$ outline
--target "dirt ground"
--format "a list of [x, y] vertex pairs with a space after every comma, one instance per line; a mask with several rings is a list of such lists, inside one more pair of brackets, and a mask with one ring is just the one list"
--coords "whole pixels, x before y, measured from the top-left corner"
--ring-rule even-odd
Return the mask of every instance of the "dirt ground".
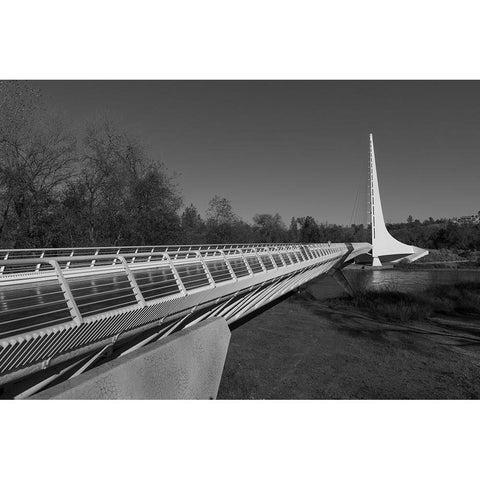
[[375, 320], [356, 312], [327, 308], [317, 293], [325, 290], [320, 280], [311, 284], [305, 291], [282, 302], [233, 331], [218, 398], [224, 399], [480, 399], [480, 319], [471, 318], [453, 319], [438, 318], [412, 324], [397, 324]]

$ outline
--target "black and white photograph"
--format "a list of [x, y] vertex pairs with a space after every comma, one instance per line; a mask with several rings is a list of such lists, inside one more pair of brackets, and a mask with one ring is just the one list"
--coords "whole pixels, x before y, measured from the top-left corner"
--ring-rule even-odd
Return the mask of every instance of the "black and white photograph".
[[[96, 454], [72, 478], [109, 475], [104, 457], [123, 455], [110, 475], [140, 478], [177, 475], [188, 445], [202, 443], [184, 476], [238, 476], [357, 478], [435, 478], [470, 477], [474, 441], [459, 430], [460, 423], [477, 430], [480, 378], [480, 72], [462, 68], [450, 48], [427, 54], [416, 38], [424, 37], [422, 24], [407, 7], [398, 14], [399, 28], [411, 21], [412, 37], [386, 44], [393, 15], [373, 17], [353, 5], [342, 28], [352, 31], [333, 45], [340, 31], [332, 24], [321, 34], [334, 5], [308, 16], [306, 7], [265, 6], [226, 13], [219, 2], [212, 2], [215, 18], [189, 2], [155, 17], [152, 3], [140, 13], [111, 4], [65, 16], [55, 1], [55, 29], [43, 28], [38, 46], [33, 38], [17, 46], [22, 53], [0, 75], [0, 413], [11, 422], [3, 436], [14, 446], [25, 434], [32, 445], [48, 431], [50, 448], [33, 454], [42, 464], [45, 453], [62, 455], [72, 437], [72, 447], [91, 443]], [[468, 462], [456, 473], [457, 459], [442, 468], [450, 439], [464, 437]], [[169, 470], [150, 470], [155, 452], [174, 452]], [[297, 460], [280, 467], [293, 439], [301, 437]], [[404, 69], [393, 59], [403, 47], [418, 54]], [[104, 14], [111, 33], [105, 46], [98, 41]], [[374, 466], [368, 461], [367, 444], [383, 458]], [[337, 466], [351, 454], [360, 471]], [[291, 15], [305, 23], [292, 32], [285, 28]], [[32, 15], [43, 10], [33, 5], [26, 24], [39, 28]], [[138, 469], [132, 454], [153, 457]], [[402, 455], [410, 459], [392, 472], [385, 465], [395, 465]], [[326, 454], [325, 471], [313, 460]], [[423, 60], [431, 62], [434, 74], [425, 73]], [[123, 29], [131, 15], [136, 30]], [[346, 452], [327, 452], [344, 443]], [[440, 45], [447, 45], [435, 23]], [[265, 442], [272, 448], [259, 455]], [[72, 44], [61, 41], [72, 33]], [[28, 463], [27, 451], [18, 458]]]
[[2, 398], [127, 399], [466, 399], [480, 397], [480, 327], [480, 200], [478, 195], [480, 138], [478, 132], [480, 81], [110, 81], [4, 81], [1, 85], [2, 116], [0, 325], [2, 338], [0, 357]]

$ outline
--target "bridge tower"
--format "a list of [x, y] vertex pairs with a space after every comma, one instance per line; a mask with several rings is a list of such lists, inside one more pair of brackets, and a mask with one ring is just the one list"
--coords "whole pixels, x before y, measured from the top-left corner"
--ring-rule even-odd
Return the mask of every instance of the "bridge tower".
[[428, 254], [428, 251], [414, 246], [404, 244], [395, 239], [388, 231], [385, 224], [380, 196], [373, 139], [373, 134], [370, 132], [370, 151], [369, 174], [369, 193], [370, 213], [372, 240], [372, 266], [381, 266], [383, 262], [397, 262], [403, 259], [412, 262]]

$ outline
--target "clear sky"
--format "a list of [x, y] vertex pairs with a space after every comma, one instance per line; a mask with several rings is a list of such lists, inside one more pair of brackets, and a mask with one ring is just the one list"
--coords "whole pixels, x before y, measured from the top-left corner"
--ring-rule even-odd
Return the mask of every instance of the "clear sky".
[[203, 214], [210, 198], [217, 194], [229, 198], [238, 214], [248, 221], [256, 213], [280, 213], [287, 224], [292, 216], [311, 215], [321, 221], [344, 224], [349, 223], [360, 181], [365, 181], [368, 162], [368, 133], [373, 132], [384, 213], [387, 221], [403, 221], [410, 214], [419, 219], [466, 215], [480, 211], [480, 82], [401, 81], [35, 81], [48, 101], [79, 125], [100, 112], [107, 112], [143, 139], [151, 155], [159, 157], [170, 171], [179, 173], [178, 181], [186, 204], [193, 202]]

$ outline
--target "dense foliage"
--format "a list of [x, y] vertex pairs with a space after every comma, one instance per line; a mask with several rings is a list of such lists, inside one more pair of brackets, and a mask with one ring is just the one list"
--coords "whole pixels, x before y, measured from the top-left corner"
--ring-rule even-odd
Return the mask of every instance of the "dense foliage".
[[[0, 248], [64, 247], [96, 245], [149, 245], [171, 243], [326, 242], [370, 241], [370, 230], [361, 225], [342, 226], [320, 223], [310, 216], [293, 218], [287, 227], [279, 214], [260, 213], [255, 215], [251, 224], [238, 217], [229, 200], [218, 196], [212, 197], [204, 219], [193, 204], [185, 208], [177, 185], [159, 161], [148, 156], [141, 142], [106, 118], [90, 122], [78, 133], [73, 134], [63, 120], [45, 107], [40, 92], [21, 82], [0, 82]], [[480, 225], [457, 225], [450, 222], [430, 219], [423, 222], [410, 218], [406, 223], [391, 225], [389, 230], [401, 241], [428, 248], [480, 249]]]

